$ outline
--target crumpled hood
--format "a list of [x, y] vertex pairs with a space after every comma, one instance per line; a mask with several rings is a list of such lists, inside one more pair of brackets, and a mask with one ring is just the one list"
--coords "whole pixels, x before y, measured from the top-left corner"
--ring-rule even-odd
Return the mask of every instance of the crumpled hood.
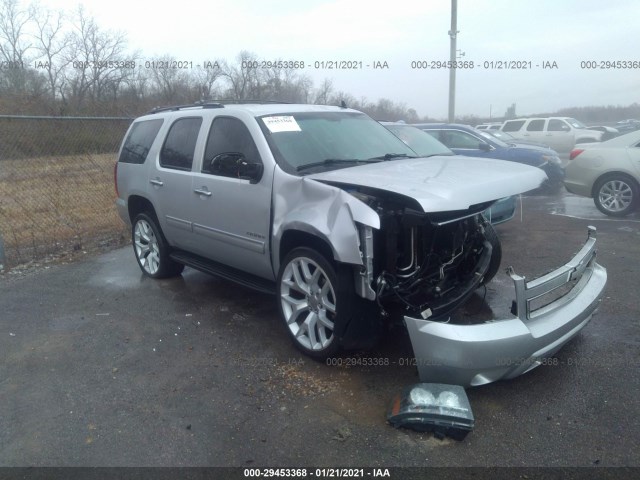
[[392, 160], [307, 175], [308, 178], [341, 186], [360, 186], [393, 192], [415, 199], [421, 206], [425, 212], [439, 212], [469, 209], [470, 206], [525, 192], [539, 187], [546, 178], [546, 174], [540, 169], [512, 162], [455, 155], [424, 158]]

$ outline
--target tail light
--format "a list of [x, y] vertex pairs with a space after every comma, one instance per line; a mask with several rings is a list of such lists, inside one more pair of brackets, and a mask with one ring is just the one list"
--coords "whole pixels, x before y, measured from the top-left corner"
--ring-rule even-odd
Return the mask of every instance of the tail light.
[[583, 149], [575, 148], [577, 149], [573, 149], [570, 153], [569, 160], [573, 160], [574, 159], [585, 150]]
[[115, 192], [118, 199], [119, 197], [118, 187], [117, 180], [117, 176], [118, 162], [116, 162], [114, 166], [114, 182]]

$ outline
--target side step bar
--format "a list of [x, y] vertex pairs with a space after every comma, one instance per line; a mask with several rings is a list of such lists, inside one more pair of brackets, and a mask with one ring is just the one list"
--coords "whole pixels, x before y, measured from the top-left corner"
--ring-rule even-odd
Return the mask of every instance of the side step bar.
[[180, 263], [206, 273], [229, 280], [260, 292], [272, 295], [276, 293], [276, 286], [274, 282], [268, 280], [233, 268], [193, 254], [175, 249], [170, 255], [173, 260]]

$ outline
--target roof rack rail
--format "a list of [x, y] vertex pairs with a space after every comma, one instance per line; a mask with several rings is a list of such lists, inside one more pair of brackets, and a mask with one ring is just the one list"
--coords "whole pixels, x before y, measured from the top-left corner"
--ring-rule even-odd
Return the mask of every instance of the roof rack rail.
[[206, 102], [196, 102], [192, 104], [179, 105], [175, 106], [156, 107], [145, 114], [151, 114], [170, 111], [178, 111], [184, 109], [200, 107], [204, 109], [215, 108], [224, 108], [224, 104], [291, 104], [291, 102], [286, 102], [274, 100], [252, 100], [254, 99], [240, 100], [227, 99], [225, 100], [210, 100]]
[[191, 108], [195, 108], [199, 107], [204, 109], [215, 108], [224, 108], [224, 105], [217, 103], [209, 103], [211, 102], [204, 103], [196, 102], [198, 103], [190, 104], [173, 106], [161, 107], [156, 107], [151, 110], [146, 114], [151, 114], [169, 111], [178, 111], [184, 109]]
[[288, 102], [276, 100], [270, 100], [248, 99], [241, 100], [229, 99], [224, 99], [220, 100], [216, 99], [214, 100], [210, 100], [210, 102], [214, 102], [222, 104], [291, 104], [291, 102]]

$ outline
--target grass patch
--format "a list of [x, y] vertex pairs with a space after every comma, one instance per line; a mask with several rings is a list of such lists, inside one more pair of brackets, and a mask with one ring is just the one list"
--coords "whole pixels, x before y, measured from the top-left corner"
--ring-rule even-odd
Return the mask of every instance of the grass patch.
[[118, 216], [114, 204], [116, 197], [113, 180], [113, 171], [116, 160], [116, 153], [43, 157], [0, 161], [0, 232], [5, 244], [7, 265], [12, 266], [66, 250], [82, 250], [97, 242], [114, 241], [122, 237], [127, 238], [125, 226]]

